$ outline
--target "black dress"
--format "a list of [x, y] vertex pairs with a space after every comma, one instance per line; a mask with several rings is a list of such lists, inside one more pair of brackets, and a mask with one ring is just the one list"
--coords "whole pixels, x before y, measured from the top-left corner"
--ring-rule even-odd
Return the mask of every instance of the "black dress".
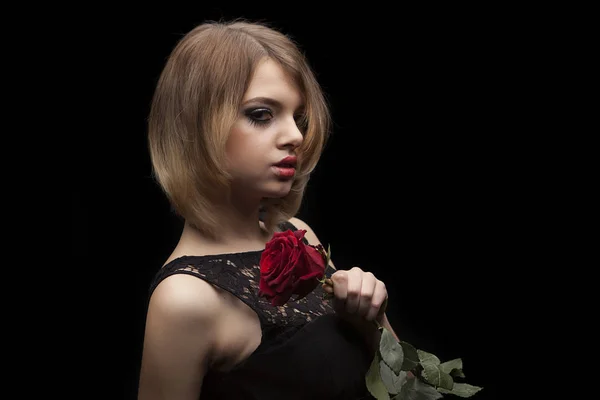
[[[260, 270], [259, 263], [262, 251], [251, 251], [241, 253], [201, 256], [183, 256], [172, 261], [159, 270], [151, 285], [150, 294], [163, 279], [174, 274], [187, 274], [195, 276], [231, 293], [254, 310], [260, 321], [262, 337], [259, 347], [245, 360], [228, 372], [209, 370], [204, 378], [200, 399], [257, 400], [304, 400], [335, 399], [344, 400], [373, 399], [365, 385], [365, 375], [373, 359], [363, 339], [353, 326], [338, 317], [328, 301], [322, 298], [324, 292], [320, 285], [306, 297], [297, 301], [291, 300], [283, 306], [273, 306], [265, 299], [258, 296]], [[292, 224], [286, 223], [281, 228], [296, 229]], [[334, 271], [329, 265], [325, 275], [330, 276]]]

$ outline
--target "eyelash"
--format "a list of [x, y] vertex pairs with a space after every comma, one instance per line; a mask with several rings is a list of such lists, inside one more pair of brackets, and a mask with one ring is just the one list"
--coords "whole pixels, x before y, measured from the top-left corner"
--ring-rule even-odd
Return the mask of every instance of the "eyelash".
[[[273, 117], [273, 114], [271, 110], [266, 108], [257, 108], [259, 109], [255, 109], [249, 110], [245, 113], [249, 121], [254, 125], [259, 126], [263, 126], [268, 125], [271, 121]], [[260, 115], [265, 114], [265, 113], [270, 115], [271, 118], [265, 120], [257, 118], [256, 115]]]
[[[272, 121], [273, 117], [273, 113], [270, 109], [266, 108], [258, 108], [246, 111], [245, 115], [248, 119], [250, 123], [256, 126], [266, 126]], [[300, 129], [304, 132], [307, 125], [305, 116], [301, 114], [295, 117], [296, 122]], [[270, 118], [268, 119], [261, 119], [257, 117], [257, 115], [261, 116], [263, 114], [269, 114]]]

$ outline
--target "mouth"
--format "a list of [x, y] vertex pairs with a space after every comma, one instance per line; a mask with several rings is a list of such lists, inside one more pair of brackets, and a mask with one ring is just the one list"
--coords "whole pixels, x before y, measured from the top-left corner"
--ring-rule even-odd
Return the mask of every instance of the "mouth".
[[294, 168], [295, 170], [297, 163], [297, 157], [293, 156], [288, 156], [281, 160], [279, 163], [275, 164], [276, 167], [281, 168]]
[[287, 179], [292, 178], [295, 176], [296, 171], [295, 167], [291, 164], [280, 163], [274, 165], [274, 170], [275, 174], [281, 178]]

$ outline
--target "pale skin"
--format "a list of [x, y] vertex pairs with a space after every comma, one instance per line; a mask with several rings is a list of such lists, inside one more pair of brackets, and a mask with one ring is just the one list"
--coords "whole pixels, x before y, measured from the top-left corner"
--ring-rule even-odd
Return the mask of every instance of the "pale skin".
[[[200, 394], [204, 376], [209, 369], [227, 371], [250, 356], [260, 344], [262, 334], [258, 317], [252, 309], [233, 295], [193, 276], [178, 273], [163, 280], [154, 291], [148, 308], [139, 383], [138, 400], [196, 400]], [[302, 108], [302, 98], [298, 89], [275, 62], [267, 60], [258, 66], [245, 95], [239, 121], [233, 126], [227, 149], [232, 161], [229, 167], [234, 176], [233, 200], [221, 214], [223, 239], [218, 241], [211, 240], [186, 223], [179, 241], [166, 263], [180, 256], [230, 253], [262, 249], [272, 236], [258, 220], [261, 198], [283, 196], [291, 189], [291, 180], [274, 178], [272, 165], [288, 155], [293, 155], [302, 142], [303, 136], [296, 123], [298, 113]], [[385, 285], [370, 272], [355, 267], [349, 270], [338, 270], [332, 275], [335, 311], [359, 329], [372, 350], [379, 342], [380, 334], [375, 325], [376, 321], [395, 335], [381, 306], [388, 295]], [[293, 218], [289, 221], [298, 228], [306, 230], [305, 238], [313, 245], [321, 243], [313, 231], [303, 220]], [[249, 117], [261, 120], [269, 120], [268, 124], [249, 123]], [[263, 98], [276, 100], [279, 105], [275, 107], [264, 102]]]

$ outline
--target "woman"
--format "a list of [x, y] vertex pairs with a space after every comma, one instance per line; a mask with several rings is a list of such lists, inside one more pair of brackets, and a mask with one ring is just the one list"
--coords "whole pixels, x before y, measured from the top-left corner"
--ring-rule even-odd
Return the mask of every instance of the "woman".
[[149, 117], [149, 147], [155, 175], [176, 212], [186, 221], [179, 241], [151, 284], [139, 384], [139, 399], [354, 399], [369, 397], [364, 378], [379, 339], [374, 320], [393, 332], [387, 320], [383, 304], [387, 297], [386, 286], [371, 273], [357, 268], [336, 271], [331, 261], [325, 270], [333, 283], [333, 301], [323, 301], [325, 286], [320, 286], [302, 298], [276, 305], [260, 294], [260, 260], [266, 244], [279, 232], [300, 230], [303, 243], [315, 246], [320, 242], [310, 226], [296, 217], [310, 174], [316, 166], [326, 141], [331, 122], [325, 98], [305, 58], [291, 39], [266, 25], [238, 20], [203, 23], [184, 36], [173, 50], [158, 81]]

